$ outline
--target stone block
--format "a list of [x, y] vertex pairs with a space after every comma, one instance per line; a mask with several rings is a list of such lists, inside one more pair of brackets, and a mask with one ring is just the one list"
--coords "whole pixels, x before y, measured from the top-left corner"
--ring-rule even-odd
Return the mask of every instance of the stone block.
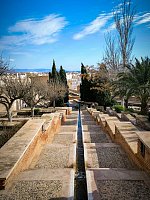
[[42, 126], [46, 120], [42, 119], [31, 119], [10, 139], [0, 150], [0, 189], [4, 189], [7, 183], [16, 175], [21, 171], [28, 168], [34, 156], [38, 150], [38, 148], [40, 145], [40, 137], [43, 133], [42, 132]]

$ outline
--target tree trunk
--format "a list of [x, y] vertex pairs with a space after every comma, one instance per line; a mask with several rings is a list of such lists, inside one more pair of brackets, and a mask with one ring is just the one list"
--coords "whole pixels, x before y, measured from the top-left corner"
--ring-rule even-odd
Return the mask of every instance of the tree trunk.
[[121, 104], [124, 108], [124, 99], [125, 101], [124, 96], [121, 100]]
[[147, 101], [144, 97], [141, 101], [141, 114], [146, 115], [147, 115], [148, 111], [148, 108]]
[[34, 117], [34, 107], [31, 107], [31, 116]]
[[12, 114], [11, 109], [7, 109], [7, 114], [9, 123], [10, 122], [12, 122]]
[[53, 102], [53, 108], [55, 108], [55, 99]]
[[128, 108], [128, 98], [126, 99], [124, 99], [124, 105], [127, 110]]

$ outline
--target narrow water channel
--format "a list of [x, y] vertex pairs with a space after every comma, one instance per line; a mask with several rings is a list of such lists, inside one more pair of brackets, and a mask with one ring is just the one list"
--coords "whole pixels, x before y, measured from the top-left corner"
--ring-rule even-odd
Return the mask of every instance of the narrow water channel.
[[82, 124], [81, 119], [80, 106], [80, 102], [79, 105], [78, 121], [77, 138], [76, 155], [76, 169], [74, 183], [74, 200], [86, 200], [88, 199], [87, 190], [86, 174], [85, 171], [84, 153], [84, 149], [82, 133]]

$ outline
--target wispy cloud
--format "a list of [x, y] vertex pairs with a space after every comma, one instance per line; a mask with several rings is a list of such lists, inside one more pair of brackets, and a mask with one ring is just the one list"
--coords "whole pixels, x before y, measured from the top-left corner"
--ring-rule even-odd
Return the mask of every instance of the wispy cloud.
[[[85, 36], [93, 34], [99, 31], [108, 32], [115, 30], [116, 26], [116, 25], [113, 19], [113, 12], [108, 12], [110, 13], [102, 13], [95, 19], [87, 25], [79, 32], [73, 35], [73, 39], [75, 40], [79, 40], [85, 37]], [[146, 22], [148, 26], [146, 27], [150, 28], [150, 12], [146, 12], [148, 13], [137, 13], [134, 18], [134, 25], [138, 26], [139, 25], [146, 24]], [[119, 5], [114, 8], [118, 8], [123, 5], [121, 4], [117, 4]], [[128, 5], [128, 2], [127, 3]]]
[[19, 21], [13, 26], [9, 27], [8, 30], [9, 35], [5, 36], [3, 36], [0, 40], [0, 45], [3, 46], [15, 46], [31, 44], [36, 45], [40, 45], [52, 43], [56, 41], [57, 41], [57, 36], [58, 34], [68, 23], [65, 18], [59, 15], [52, 14], [47, 16], [42, 19], [30, 19]]
[[136, 15], [134, 20], [136, 25], [142, 25], [140, 24], [150, 23], [150, 14], [148, 11], [147, 13], [141, 14]]
[[112, 18], [113, 16], [113, 14], [111, 13], [106, 13], [108, 14], [102, 13], [104, 14], [100, 14], [96, 19], [91, 22], [86, 26], [85, 26], [83, 30], [73, 36], [74, 41], [75, 40], [79, 40], [85, 37], [86, 36], [97, 32], [107, 24], [108, 20]]
[[9, 59], [10, 62], [14, 62], [16, 60], [12, 58]]
[[110, 32], [116, 29], [116, 25], [115, 22], [113, 22], [109, 24], [107, 28], [104, 29], [104, 32]]

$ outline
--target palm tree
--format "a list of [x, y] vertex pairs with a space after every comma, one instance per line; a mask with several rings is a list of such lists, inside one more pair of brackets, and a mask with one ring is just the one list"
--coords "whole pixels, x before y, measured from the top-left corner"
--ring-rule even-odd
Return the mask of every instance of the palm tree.
[[125, 80], [123, 80], [122, 76], [121, 78], [122, 74], [123, 73], [119, 73], [118, 76], [119, 79], [114, 81], [113, 80], [113, 85], [112, 89], [113, 87], [113, 91], [114, 95], [113, 98], [116, 96], [118, 96], [122, 99], [124, 100], [124, 106], [127, 110], [128, 106], [128, 103], [129, 99], [132, 95], [132, 91], [128, 86], [128, 85]]
[[122, 95], [126, 96], [127, 100], [131, 95], [134, 95], [139, 98], [139, 99], [141, 103], [141, 114], [146, 114], [148, 110], [148, 102], [150, 95], [150, 60], [147, 56], [146, 58], [141, 58], [141, 63], [138, 59], [134, 59], [136, 60], [135, 65], [132, 65], [128, 66], [128, 70], [125, 72], [120, 73], [119, 72], [117, 81], [114, 82], [115, 88], [117, 91], [118, 93], [120, 90], [120, 95]]

